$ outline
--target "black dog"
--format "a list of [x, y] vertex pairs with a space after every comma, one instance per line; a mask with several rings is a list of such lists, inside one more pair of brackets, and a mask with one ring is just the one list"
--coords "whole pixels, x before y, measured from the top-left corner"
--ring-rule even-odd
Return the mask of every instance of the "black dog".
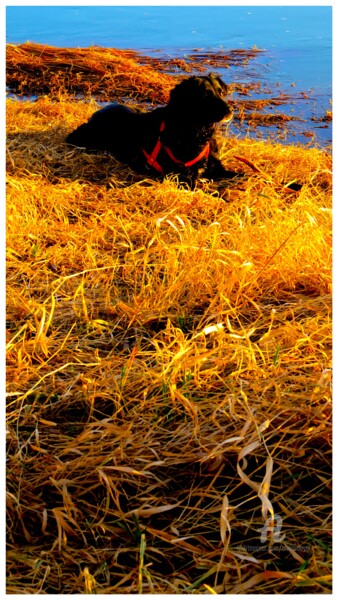
[[113, 103], [95, 112], [87, 122], [68, 135], [66, 142], [70, 144], [90, 150], [109, 152], [119, 160], [131, 166], [134, 170], [144, 173], [146, 167], [152, 170], [153, 174], [178, 174], [181, 181], [186, 181], [193, 188], [199, 175], [214, 179], [222, 179], [237, 176], [234, 172], [228, 171], [223, 167], [217, 155], [218, 149], [215, 137], [216, 123], [222, 121], [227, 122], [232, 119], [232, 111], [225, 99], [227, 92], [227, 86], [219, 77], [211, 73], [207, 76], [193, 76], [185, 79], [172, 89], [168, 105], [146, 112], [129, 108], [122, 105]]

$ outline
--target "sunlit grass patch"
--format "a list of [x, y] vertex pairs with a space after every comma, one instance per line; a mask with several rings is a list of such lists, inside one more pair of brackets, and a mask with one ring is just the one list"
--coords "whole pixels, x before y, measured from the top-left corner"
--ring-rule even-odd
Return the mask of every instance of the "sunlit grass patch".
[[10, 90], [19, 94], [52, 94], [56, 97], [60, 97], [64, 94], [82, 94], [88, 97], [95, 95], [106, 101], [111, 99], [112, 93], [116, 97], [145, 98], [152, 101], [156, 98], [159, 103], [167, 100], [169, 90], [172, 85], [170, 76], [159, 72], [150, 66], [144, 65], [138, 53], [131, 50], [123, 50], [93, 46], [86, 48], [62, 48], [41, 44], [27, 42], [19, 45], [7, 44], [6, 49], [6, 79]]
[[[223, 187], [203, 179], [193, 192], [180, 186], [174, 177], [162, 181], [144, 180], [106, 154], [91, 155], [65, 146], [64, 136], [97, 109], [95, 102], [52, 101], [44, 97], [33, 103], [8, 100], [7, 245], [7, 287], [8, 593], [275, 593], [322, 593], [330, 591], [331, 440], [331, 259], [331, 156], [322, 150], [245, 140], [223, 139], [222, 158], [229, 168], [247, 172], [247, 177]], [[298, 192], [286, 187], [294, 181], [302, 185]]]

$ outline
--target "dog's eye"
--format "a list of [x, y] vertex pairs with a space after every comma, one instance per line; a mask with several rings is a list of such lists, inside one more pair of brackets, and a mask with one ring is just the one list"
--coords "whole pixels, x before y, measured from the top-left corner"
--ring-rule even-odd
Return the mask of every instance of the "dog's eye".
[[216, 88], [215, 88], [217, 92], [220, 96], [224, 96], [227, 95], [228, 91], [228, 89], [227, 85], [222, 82], [222, 84], [217, 84]]

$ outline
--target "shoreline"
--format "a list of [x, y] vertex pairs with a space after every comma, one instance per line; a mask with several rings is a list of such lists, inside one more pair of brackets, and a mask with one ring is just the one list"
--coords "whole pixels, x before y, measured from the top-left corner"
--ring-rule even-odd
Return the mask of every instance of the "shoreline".
[[[62, 48], [31, 43], [17, 45], [7, 44], [7, 85], [10, 93], [27, 96], [34, 90], [36, 94], [50, 94], [56, 98], [61, 94], [93, 97], [103, 102], [134, 100], [142, 106], [165, 103], [172, 83], [177, 77], [217, 70], [226, 81], [231, 70], [242, 69], [248, 62], [255, 71], [255, 60], [263, 50], [255, 49], [214, 52], [196, 52], [184, 58], [165, 58], [161, 56], [144, 55], [134, 50], [122, 50], [94, 47], [78, 49]], [[295, 142], [330, 148], [332, 133], [332, 111], [328, 100], [326, 108], [319, 99], [312, 98], [312, 91], [286, 89], [277, 82], [276, 86], [258, 79], [255, 72], [250, 83], [229, 82], [230, 102], [235, 110], [235, 118], [230, 127], [232, 134], [241, 137], [249, 135], [256, 139], [277, 139], [282, 143]], [[139, 73], [135, 84], [135, 72]]]

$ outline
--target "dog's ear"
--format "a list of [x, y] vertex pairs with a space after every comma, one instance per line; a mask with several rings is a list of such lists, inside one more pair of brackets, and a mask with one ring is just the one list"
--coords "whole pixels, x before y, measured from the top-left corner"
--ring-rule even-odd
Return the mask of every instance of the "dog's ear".
[[222, 95], [227, 95], [228, 91], [228, 87], [226, 83], [224, 83], [222, 79], [216, 74], [212, 72], [210, 72], [208, 76], [208, 78], [211, 82], [216, 91], [220, 93]]

